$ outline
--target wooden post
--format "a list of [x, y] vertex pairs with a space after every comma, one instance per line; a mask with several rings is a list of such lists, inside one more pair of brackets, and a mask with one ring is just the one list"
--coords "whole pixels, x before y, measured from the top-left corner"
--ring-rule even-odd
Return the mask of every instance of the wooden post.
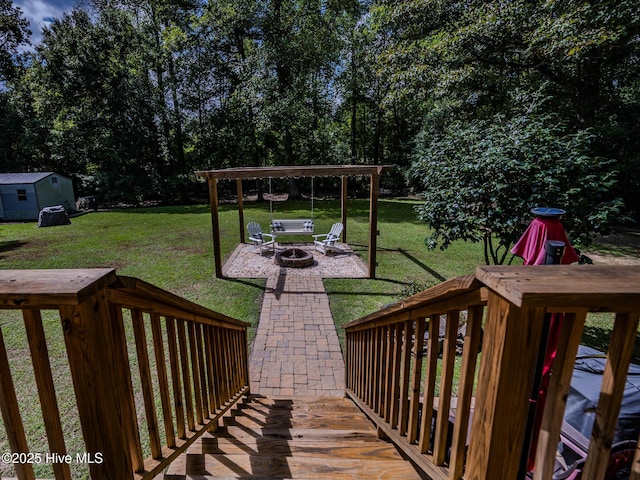
[[[20, 412], [19, 406], [9, 365], [8, 357], [1, 329], [0, 330], [0, 411], [4, 424], [4, 428], [11, 451], [15, 453], [20, 452], [29, 452], [28, 445]], [[16, 462], [15, 467], [18, 478], [28, 480], [34, 480], [35, 476], [32, 465], [28, 463], [21, 464]]]
[[636, 448], [634, 457], [632, 463], [630, 475], [629, 480], [639, 480], [640, 478], [640, 448]]
[[117, 360], [121, 357], [115, 353], [121, 345], [113, 337], [107, 301], [103, 289], [78, 305], [61, 307], [60, 312], [69, 362], [84, 439], [87, 450], [85, 460], [88, 464], [92, 478], [120, 480], [133, 477], [133, 470], [128, 441], [131, 438], [126, 431], [136, 424], [136, 419], [128, 416], [128, 410], [121, 405], [122, 391], [126, 389], [123, 372], [126, 367]]
[[401, 381], [399, 403], [398, 426], [398, 433], [403, 436], [407, 431], [409, 404], [409, 381], [411, 358], [411, 342], [413, 335], [413, 321], [409, 320], [404, 322], [404, 328], [402, 333], [401, 370]]
[[369, 250], [369, 264], [368, 268], [369, 272], [369, 278], [375, 278], [377, 243], [377, 228], [378, 204], [377, 206], [379, 191], [379, 173], [370, 174], [370, 213]]
[[245, 242], [245, 228], [244, 223], [243, 200], [243, 194], [242, 179], [236, 179], [237, 195], [238, 210], [239, 218], [240, 240], [241, 244]]
[[342, 242], [347, 243], [347, 176], [341, 176], [341, 215], [343, 227], [342, 238]]
[[[23, 315], [38, 391], [50, 452], [66, 455], [67, 453], [63, 432], [60, 421], [59, 409], [54, 386], [49, 354], [46, 342], [41, 313], [39, 310], [23, 310]], [[55, 479], [71, 479], [69, 463], [61, 462], [52, 464]]]
[[220, 242], [219, 211], [217, 184], [217, 178], [208, 178], [209, 193], [212, 219], [212, 232], [214, 253], [215, 271], [216, 278], [223, 278], [222, 269], [222, 262]]
[[604, 478], [616, 428], [617, 420], [624, 392], [626, 381], [626, 376], [632, 355], [639, 322], [638, 313], [617, 313], [611, 337], [598, 405], [596, 411], [591, 439], [583, 474], [583, 478]]
[[544, 311], [543, 307], [519, 308], [491, 291], [488, 299], [487, 316], [476, 402], [469, 445], [466, 479], [482, 480], [496, 478], [517, 478], [529, 407], [529, 398], [533, 384], [533, 375], [541, 337]]
[[440, 384], [438, 416], [437, 414], [434, 439], [433, 456], [435, 465], [440, 465], [444, 464], [448, 448], [449, 413], [450, 409], [452, 386], [455, 366], [457, 335], [459, 320], [459, 311], [456, 310], [448, 312], [446, 322], [446, 330], [443, 348]]
[[124, 375], [123, 389], [119, 389], [120, 398], [119, 403], [125, 411], [125, 418], [130, 418], [135, 420], [126, 431], [133, 470], [137, 472], [144, 469], [144, 461], [137, 422], [135, 422], [136, 414], [135, 397], [132, 384], [127, 347], [127, 340], [124, 326], [122, 308], [110, 302], [109, 307], [110, 325], [115, 345], [120, 347], [114, 349], [115, 365], [123, 365], [122, 375]]
[[249, 368], [248, 357], [249, 359], [248, 346], [249, 342], [248, 341], [248, 333], [246, 329], [242, 332], [242, 343], [241, 341], [242, 349], [242, 357], [244, 372], [244, 382], [247, 387], [246, 395], [251, 395], [250, 386], [251, 382], [250, 381]]
[[422, 371], [425, 322], [425, 318], [418, 318], [416, 322], [413, 351], [415, 356], [413, 363], [413, 370], [411, 376], [411, 396], [409, 410], [409, 416], [407, 434], [407, 441], [411, 444], [415, 442], [418, 435], [420, 396], [420, 390], [422, 382]]
[[466, 450], [467, 431], [470, 417], [477, 357], [480, 350], [482, 323], [484, 308], [478, 305], [469, 308], [465, 334], [460, 379], [458, 387], [458, 397], [453, 434], [451, 448], [451, 455], [449, 463], [450, 473], [449, 478], [462, 478], [464, 466]]
[[420, 434], [418, 445], [419, 451], [424, 454], [430, 449], [431, 442], [432, 422], [434, 414], [434, 402], [439, 350], [440, 315], [435, 314], [430, 316], [428, 324], [428, 345], [426, 351], [426, 363], [424, 387]]
[[560, 326], [554, 364], [559, 367], [554, 367], [547, 391], [547, 398], [539, 431], [533, 476], [534, 480], [549, 479], [553, 477], [555, 462], [546, 460], [555, 458], [561, 430], [562, 422], [576, 357], [582, 335], [587, 313], [586, 309], [578, 314], [574, 313], [565, 314]]

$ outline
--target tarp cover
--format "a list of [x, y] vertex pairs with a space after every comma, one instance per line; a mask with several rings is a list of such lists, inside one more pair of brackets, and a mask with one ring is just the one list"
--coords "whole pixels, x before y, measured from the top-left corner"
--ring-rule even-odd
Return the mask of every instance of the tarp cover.
[[[595, 349], [580, 345], [578, 352], [565, 411], [565, 421], [578, 430], [586, 437], [590, 438], [601, 387], [606, 360], [605, 354]], [[614, 442], [625, 440], [637, 440], [640, 432], [640, 365], [631, 364], [629, 368], [620, 412]]]
[[566, 246], [564, 254], [562, 258], [562, 264], [568, 264], [579, 261], [579, 257], [570, 243], [566, 233], [560, 221], [555, 218], [542, 218], [536, 217], [530, 224], [522, 236], [511, 250], [512, 253], [523, 258], [525, 265], [541, 265], [545, 263], [545, 242], [549, 240], [563, 241]]
[[59, 205], [59, 206], [44, 207], [39, 213], [38, 224], [39, 227], [43, 227], [61, 225], [67, 225], [71, 223], [69, 219], [63, 206]]

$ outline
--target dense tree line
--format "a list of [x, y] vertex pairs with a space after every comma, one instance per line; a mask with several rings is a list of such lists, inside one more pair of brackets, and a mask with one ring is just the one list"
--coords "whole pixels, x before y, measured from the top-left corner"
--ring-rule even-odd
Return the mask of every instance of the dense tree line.
[[[344, 67], [355, 46], [356, 25], [366, 8], [358, 2], [221, 0], [216, 2], [164, 1], [95, 0], [53, 22], [34, 51], [17, 58], [20, 72], [7, 81], [3, 99], [8, 103], [6, 120], [15, 126], [4, 140], [0, 169], [6, 170], [51, 169], [73, 177], [83, 191], [97, 191], [109, 199], [164, 198], [186, 193], [196, 169], [282, 164], [383, 162], [382, 132], [375, 151], [369, 145], [366, 90], [354, 68]], [[352, 94], [355, 84], [362, 91], [356, 99]], [[343, 126], [354, 120], [353, 132]]]
[[0, 0], [1, 137], [0, 171], [48, 169], [73, 177], [81, 193], [98, 193], [110, 200], [187, 197], [197, 169], [287, 164], [393, 163], [399, 166], [385, 185], [399, 191], [412, 189], [425, 195], [425, 203], [418, 213], [435, 231], [428, 244], [445, 245], [458, 238], [486, 242], [488, 261], [500, 262], [533, 204], [562, 206], [574, 214], [567, 217], [571, 231], [587, 240], [591, 233], [637, 213], [639, 209], [640, 41], [640, 7], [636, 0], [541, 1], [357, 0], [92, 0], [52, 23], [32, 52], [16, 54], [27, 37], [26, 22], [8, 0]]

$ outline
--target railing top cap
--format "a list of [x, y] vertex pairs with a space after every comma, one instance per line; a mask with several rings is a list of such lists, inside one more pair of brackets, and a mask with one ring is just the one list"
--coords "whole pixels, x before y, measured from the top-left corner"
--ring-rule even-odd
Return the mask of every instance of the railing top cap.
[[588, 265], [541, 265], [537, 266], [479, 266], [476, 272], [476, 278], [482, 282], [489, 288], [517, 306], [566, 306], [590, 308], [602, 308], [615, 307], [619, 312], [621, 307], [627, 310], [640, 310], [640, 268], [636, 266]]
[[83, 298], [110, 284], [116, 280], [115, 270], [107, 268], [98, 268], [94, 269], [68, 269], [60, 270], [56, 269], [26, 270], [0, 270], [0, 295], [14, 299], [23, 298], [24, 302], [32, 306], [36, 306], [55, 298], [57, 304], [75, 304]]

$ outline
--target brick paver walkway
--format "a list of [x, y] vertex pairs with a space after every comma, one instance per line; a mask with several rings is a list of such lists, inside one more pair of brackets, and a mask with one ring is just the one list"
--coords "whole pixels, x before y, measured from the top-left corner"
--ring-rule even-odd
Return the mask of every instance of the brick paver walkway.
[[344, 363], [326, 292], [320, 276], [287, 276], [284, 268], [278, 277], [268, 277], [259, 323], [250, 358], [251, 393], [271, 396], [344, 396]]

